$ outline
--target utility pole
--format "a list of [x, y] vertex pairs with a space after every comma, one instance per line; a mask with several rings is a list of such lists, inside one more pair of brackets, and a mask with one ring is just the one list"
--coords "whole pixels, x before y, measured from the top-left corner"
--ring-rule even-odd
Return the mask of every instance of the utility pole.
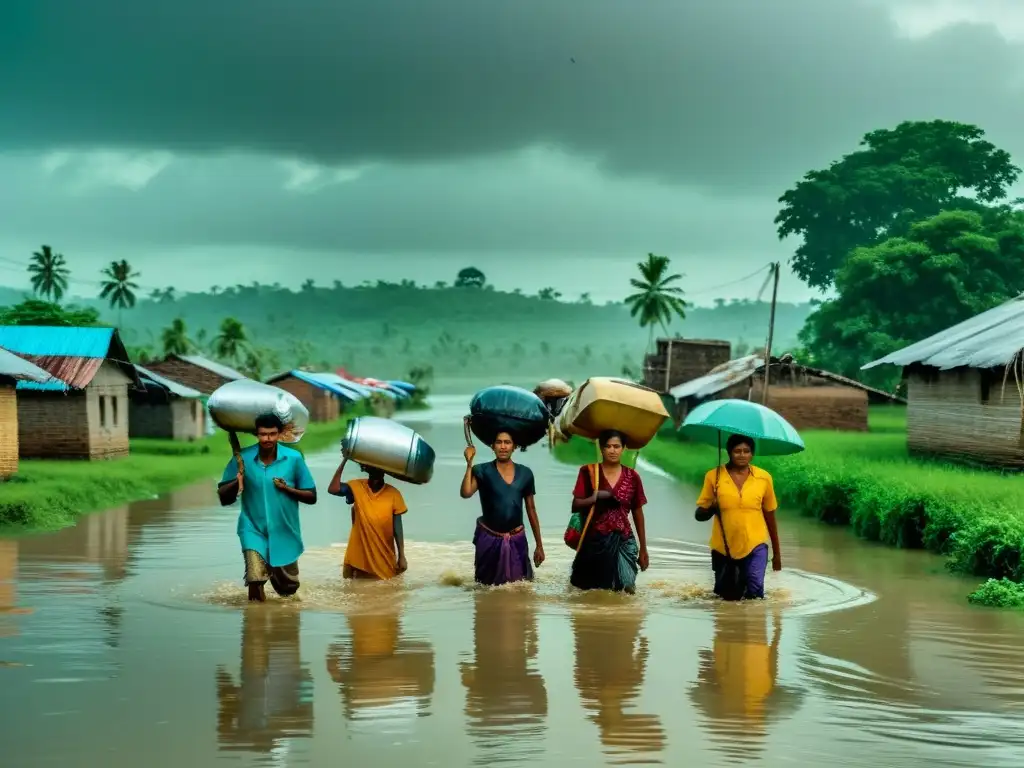
[[763, 405], [767, 406], [769, 389], [770, 373], [770, 366], [777, 298], [777, 294], [780, 272], [780, 262], [774, 262], [771, 267], [773, 284], [768, 331], [763, 364], [764, 375], [763, 394]]

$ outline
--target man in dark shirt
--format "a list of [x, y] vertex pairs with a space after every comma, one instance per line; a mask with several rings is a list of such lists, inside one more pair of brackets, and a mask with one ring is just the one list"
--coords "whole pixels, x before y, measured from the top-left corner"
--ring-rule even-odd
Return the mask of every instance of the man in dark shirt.
[[460, 489], [461, 498], [468, 499], [479, 491], [482, 515], [478, 519], [473, 541], [476, 549], [475, 560], [475, 578], [478, 583], [489, 585], [532, 579], [533, 573], [523, 519], [524, 505], [535, 540], [533, 562], [538, 568], [545, 559], [535, 501], [535, 485], [533, 473], [528, 467], [512, 462], [511, 457], [516, 447], [513, 438], [506, 432], [499, 432], [492, 446], [496, 460], [473, 466], [476, 449], [471, 446], [464, 451], [467, 467]]

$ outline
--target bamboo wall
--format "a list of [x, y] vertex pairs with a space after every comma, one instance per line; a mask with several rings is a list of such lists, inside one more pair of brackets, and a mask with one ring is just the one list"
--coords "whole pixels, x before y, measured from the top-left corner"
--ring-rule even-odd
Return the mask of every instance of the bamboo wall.
[[963, 368], [946, 371], [923, 368], [908, 371], [907, 380], [908, 403], [907, 414], [908, 447], [911, 452], [933, 454], [956, 460], [1010, 467], [1024, 467], [1024, 447], [1022, 441], [1021, 399], [1012, 380], [1008, 383], [1004, 394], [1002, 390], [1002, 373]]
[[[770, 384], [768, 395], [768, 407], [780, 414], [798, 431], [813, 429], [847, 431], [868, 431], [869, 402], [866, 391], [853, 387], [840, 385], [802, 386], [780, 382]], [[763, 381], [755, 379], [749, 397], [753, 401], [761, 404], [763, 395]]]
[[19, 460], [18, 419], [18, 411], [15, 384], [6, 380], [0, 383], [0, 479], [5, 479], [17, 473]]

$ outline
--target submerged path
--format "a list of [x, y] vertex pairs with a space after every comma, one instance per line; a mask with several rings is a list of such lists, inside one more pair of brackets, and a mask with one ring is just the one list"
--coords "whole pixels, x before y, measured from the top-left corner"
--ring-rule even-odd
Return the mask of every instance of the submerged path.
[[[373, 765], [610, 764], [728, 765], [757, 759], [760, 765], [1020, 765], [1024, 747], [1024, 616], [967, 607], [963, 582], [943, 573], [940, 558], [868, 545], [841, 531], [783, 514], [780, 523], [787, 569], [768, 578], [769, 599], [762, 604], [723, 605], [711, 600], [705, 526], [692, 519], [694, 491], [644, 466], [652, 568], [639, 577], [637, 597], [575, 593], [566, 586], [571, 553], [561, 542], [575, 469], [557, 464], [541, 446], [516, 456], [535, 470], [548, 559], [533, 585], [484, 591], [473, 586], [471, 537], [478, 501], [461, 501], [456, 491], [463, 470], [461, 418], [469, 398], [438, 398], [432, 411], [406, 415], [439, 452], [434, 481], [426, 487], [402, 487], [411, 511], [406, 520], [410, 573], [393, 583], [345, 585], [339, 565], [348, 528], [348, 507], [327, 496], [305, 515], [302, 601], [245, 605], [233, 512], [215, 506], [212, 483], [91, 516], [58, 534], [0, 543], [0, 742], [19, 768], [100, 761], [111, 768], [206, 766], [225, 759], [235, 765], [324, 766], [363, 761]], [[324, 489], [338, 458], [334, 451], [309, 460], [319, 485]]]

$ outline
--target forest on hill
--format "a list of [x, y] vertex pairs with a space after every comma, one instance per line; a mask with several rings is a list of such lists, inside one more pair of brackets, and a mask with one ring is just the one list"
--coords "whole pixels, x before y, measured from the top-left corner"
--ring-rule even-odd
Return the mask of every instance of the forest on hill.
[[[444, 382], [500, 380], [522, 384], [552, 376], [578, 381], [589, 375], [639, 374], [649, 336], [623, 303], [593, 304], [585, 294], [571, 303], [549, 290], [535, 295], [502, 291], [488, 285], [417, 285], [412, 282], [319, 286], [309, 279], [299, 290], [255, 283], [181, 294], [171, 287], [140, 295], [131, 307], [112, 307], [110, 299], [65, 297], [64, 308], [85, 307], [99, 313], [99, 322], [120, 326], [127, 345], [141, 362], [181, 348], [233, 362], [260, 374], [302, 366], [330, 369], [342, 366], [357, 374], [393, 378], [407, 376], [412, 368], [431, 369], [438, 390], [448, 389]], [[718, 300], [713, 307], [687, 307], [685, 320], [676, 318], [669, 325], [670, 333], [685, 337], [729, 340], [738, 354], [764, 343], [770, 307], [766, 302]], [[776, 350], [792, 347], [812, 307], [808, 304], [779, 304], [776, 317]], [[0, 302], [9, 306], [25, 300], [25, 292], [0, 288]], [[252, 352], [245, 364], [232, 339], [241, 340]]]

